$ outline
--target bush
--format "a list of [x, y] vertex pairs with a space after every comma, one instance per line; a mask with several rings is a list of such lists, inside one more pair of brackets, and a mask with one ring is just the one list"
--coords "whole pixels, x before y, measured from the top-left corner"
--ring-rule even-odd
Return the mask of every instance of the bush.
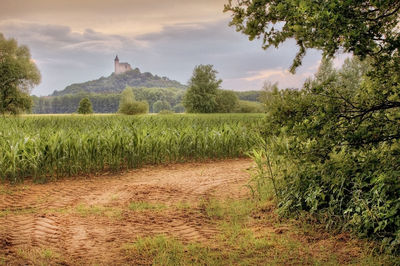
[[184, 108], [183, 103], [182, 105], [181, 103], [176, 105], [172, 108], [175, 113], [184, 113], [185, 111], [185, 106]]
[[156, 101], [153, 105], [153, 111], [154, 113], [158, 113], [162, 110], [171, 110], [171, 106], [169, 102], [165, 101], [164, 101], [158, 100], [160, 101]]
[[135, 96], [134, 98], [133, 90], [131, 87], [127, 87], [121, 94], [121, 96], [119, 108], [118, 113], [129, 115], [143, 114], [148, 113], [149, 109], [149, 106], [147, 102], [143, 101], [135, 101]]
[[264, 112], [264, 109], [262, 104], [258, 102], [246, 101], [241, 101], [243, 100], [239, 101], [237, 106], [235, 110], [235, 112], [240, 113], [260, 113]]
[[354, 102], [369, 99], [365, 104], [371, 104], [371, 95], [367, 93], [366, 87], [372, 86], [366, 73], [368, 65], [355, 59], [347, 60], [340, 71], [335, 70], [329, 60], [323, 62], [314, 80], [308, 80], [302, 90], [269, 90], [265, 96], [266, 102], [265, 139], [268, 139], [267, 152], [275, 171], [274, 175], [279, 179], [276, 191], [280, 213], [286, 215], [292, 215], [306, 210], [331, 228], [351, 230], [360, 236], [379, 240], [389, 250], [396, 253], [400, 252], [400, 138], [400, 128], [394, 123], [398, 110], [394, 110], [354, 109], [359, 107]]
[[120, 108], [119, 113], [129, 115], [145, 114], [148, 113], [149, 109], [149, 106], [147, 102], [143, 101], [139, 102], [140, 101], [134, 101], [130, 103], [124, 105]]

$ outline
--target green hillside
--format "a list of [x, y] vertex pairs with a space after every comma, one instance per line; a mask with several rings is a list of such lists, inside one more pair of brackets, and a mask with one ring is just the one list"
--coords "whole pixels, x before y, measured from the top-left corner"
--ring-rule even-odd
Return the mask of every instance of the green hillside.
[[176, 88], [183, 89], [187, 87], [177, 81], [171, 80], [166, 77], [161, 77], [152, 74], [148, 72], [143, 73], [142, 74], [138, 68], [135, 69], [122, 74], [117, 75], [113, 73], [108, 77], [102, 77], [99, 79], [81, 83], [74, 84], [67, 86], [64, 90], [60, 91], [55, 91], [52, 96], [61, 96], [69, 94], [88, 93], [106, 94], [115, 93], [120, 93], [126, 86], [135, 87], [144, 87], [151, 88], [155, 87], [160, 88]]

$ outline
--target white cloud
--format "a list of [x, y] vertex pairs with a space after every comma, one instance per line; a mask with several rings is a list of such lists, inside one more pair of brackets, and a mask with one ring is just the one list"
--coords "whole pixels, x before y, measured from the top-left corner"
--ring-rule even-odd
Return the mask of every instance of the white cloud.
[[321, 57], [319, 52], [311, 50], [305, 58], [295, 77], [287, 71], [296, 53], [295, 42], [289, 41], [282, 45], [279, 49], [271, 48], [265, 51], [258, 40], [251, 42], [244, 36], [228, 26], [228, 19], [222, 19], [214, 22], [202, 22], [180, 23], [164, 26], [158, 31], [135, 36], [103, 33], [90, 28], [79, 31], [72, 30], [70, 26], [60, 25], [53, 25], [14, 20], [0, 21], [0, 31], [8, 38], [12, 37], [17, 39], [20, 44], [25, 44], [31, 49], [32, 55], [42, 73], [42, 83], [32, 92], [37, 95], [49, 95], [55, 90], [62, 90], [68, 85], [110, 75], [113, 71], [113, 59], [117, 53], [121, 60], [146, 71], [186, 83], [189, 79], [195, 66], [201, 64], [212, 64], [219, 73], [218, 77], [224, 80], [223, 87], [227, 89], [240, 90], [261, 89], [263, 84], [264, 80], [277, 81], [281, 87], [300, 87], [306, 77], [316, 69], [316, 63]]

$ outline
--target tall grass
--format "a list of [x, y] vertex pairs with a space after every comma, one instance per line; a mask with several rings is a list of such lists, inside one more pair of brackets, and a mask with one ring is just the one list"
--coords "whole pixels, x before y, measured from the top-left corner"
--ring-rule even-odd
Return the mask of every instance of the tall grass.
[[0, 177], [3, 181], [7, 180], [17, 182], [27, 178], [32, 178], [36, 181], [44, 181], [57, 178], [76, 175], [137, 168], [147, 164], [157, 164], [219, 158], [241, 157], [260, 144], [259, 128], [262, 115], [184, 115], [131, 117], [125, 116], [72, 116], [6, 117], [0, 118]]

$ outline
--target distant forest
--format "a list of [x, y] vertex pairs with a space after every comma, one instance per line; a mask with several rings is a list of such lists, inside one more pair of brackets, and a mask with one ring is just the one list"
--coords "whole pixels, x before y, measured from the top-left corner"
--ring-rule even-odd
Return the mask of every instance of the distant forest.
[[[112, 74], [107, 77], [102, 77], [96, 80], [73, 84], [68, 86], [63, 91], [55, 91], [51, 96], [39, 97], [33, 96], [34, 106], [32, 112], [36, 114], [52, 114], [73, 113], [77, 110], [80, 100], [85, 97], [89, 98], [92, 104], [94, 113], [115, 113], [118, 109], [120, 97], [120, 93], [127, 87], [132, 87], [136, 101], [148, 101], [150, 112], [157, 112], [163, 109], [170, 110], [179, 113], [184, 112], [184, 108], [181, 102], [186, 90], [186, 86], [174, 80], [164, 77], [160, 77], [148, 72], [143, 73], [137, 68], [122, 74]], [[247, 91], [245, 92], [236, 92], [240, 100], [253, 102], [249, 103], [244, 102], [241, 109], [257, 109], [256, 103], [259, 99], [261, 91]]]
[[[49, 96], [41, 97], [33, 96], [34, 105], [32, 113], [37, 114], [50, 114], [75, 113], [78, 107], [80, 100], [85, 97], [89, 98], [92, 104], [94, 113], [115, 113], [118, 109], [120, 97], [120, 93], [110, 93], [106, 94], [102, 93], [90, 93], [82, 91], [72, 94], [73, 93], [57, 96]], [[185, 90], [181, 88], [163, 88], [133, 87], [133, 89], [136, 100], [141, 101], [147, 101], [149, 104], [150, 112], [154, 112], [153, 107], [156, 101], [158, 105], [168, 106], [173, 111], [179, 113], [185, 111], [181, 103]], [[261, 91], [244, 91], [242, 92], [235, 92], [241, 101], [259, 102]]]
[[173, 88], [184, 89], [187, 87], [177, 81], [168, 79], [167, 77], [160, 77], [151, 73], [147, 72], [143, 73], [137, 68], [119, 75], [114, 74], [114, 73], [107, 77], [102, 77], [96, 80], [89, 81], [82, 83], [78, 83], [67, 86], [64, 90], [60, 91], [55, 91], [52, 96], [61, 96], [70, 94], [87, 93], [99, 93], [104, 94], [121, 93], [123, 89], [127, 86], [133, 87], [162, 88]]

